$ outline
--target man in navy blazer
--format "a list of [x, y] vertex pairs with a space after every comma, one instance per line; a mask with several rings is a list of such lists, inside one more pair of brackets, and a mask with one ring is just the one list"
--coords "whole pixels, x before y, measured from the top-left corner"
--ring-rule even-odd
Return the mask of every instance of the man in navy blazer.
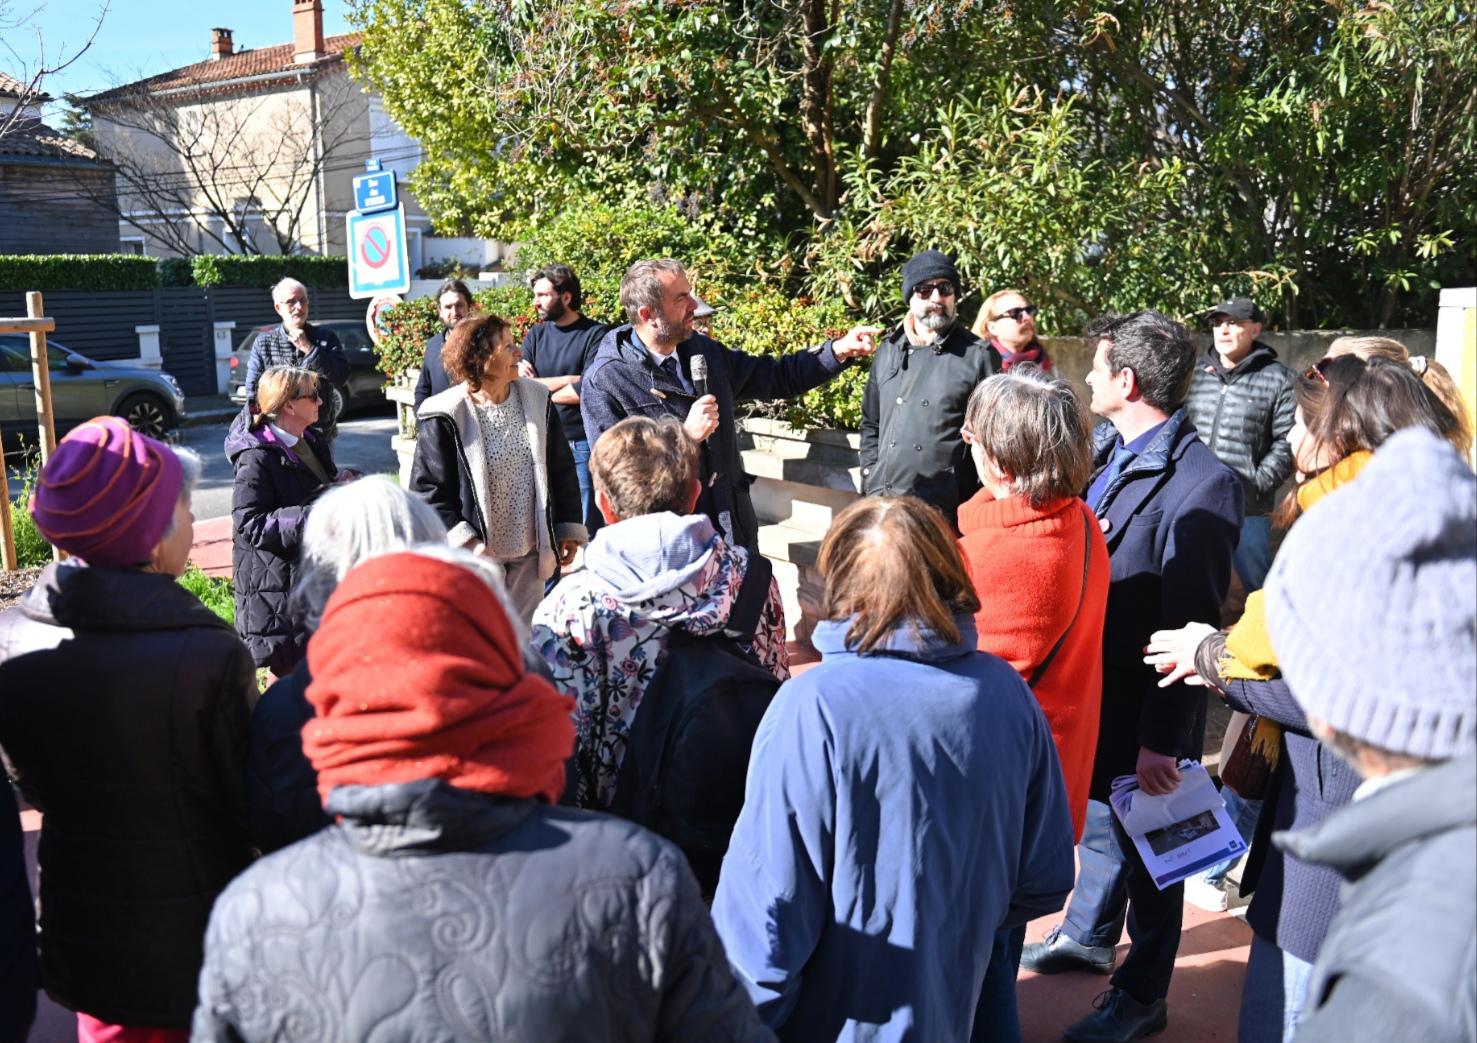
[[448, 389], [451, 383], [440, 358], [447, 334], [456, 324], [475, 310], [475, 304], [470, 290], [461, 279], [446, 279], [438, 288], [436, 295], [437, 311], [443, 328], [429, 339], [425, 347], [425, 358], [414, 392], [414, 406], [417, 411], [426, 399]]
[[[754, 356], [732, 350], [693, 330], [692, 322], [697, 305], [686, 270], [680, 262], [666, 259], [638, 261], [629, 268], [621, 284], [620, 299], [629, 321], [609, 331], [586, 369], [581, 383], [580, 402], [587, 438], [592, 451], [601, 434], [629, 415], [675, 416], [701, 447], [700, 476], [703, 486], [695, 511], [708, 515], [729, 543], [757, 550], [758, 524], [748, 490], [749, 478], [743, 471], [735, 421], [737, 401], [794, 398], [834, 377], [850, 359], [872, 354], [880, 327], [858, 326], [839, 339], [780, 357]], [[693, 359], [700, 356], [706, 369], [706, 391], [693, 380]]]
[[1218, 625], [1243, 515], [1243, 493], [1239, 477], [1200, 442], [1184, 408], [1197, 354], [1187, 329], [1155, 311], [1095, 320], [1086, 333], [1097, 345], [1089, 382], [1092, 410], [1109, 421], [1096, 432], [1096, 473], [1085, 496], [1100, 520], [1110, 553], [1111, 581], [1103, 643], [1104, 677], [1099, 736], [1086, 829], [1079, 847], [1080, 875], [1063, 924], [1042, 943], [1026, 947], [1021, 965], [1045, 974], [1068, 970], [1113, 971], [1115, 946], [1126, 916], [1132, 945], [1101, 1008], [1070, 1027], [1065, 1037], [1075, 1043], [1125, 1043], [1163, 1029], [1168, 1022], [1165, 1002], [1181, 931], [1183, 884], [1158, 890], [1107, 804], [1112, 779], [1136, 773], [1142, 792], [1162, 795], [1179, 785], [1178, 759], [1199, 759], [1203, 748], [1206, 704], [1203, 690], [1178, 683], [1161, 689], [1157, 672], [1143, 662], [1143, 650], [1153, 630], [1177, 628], [1193, 621]]

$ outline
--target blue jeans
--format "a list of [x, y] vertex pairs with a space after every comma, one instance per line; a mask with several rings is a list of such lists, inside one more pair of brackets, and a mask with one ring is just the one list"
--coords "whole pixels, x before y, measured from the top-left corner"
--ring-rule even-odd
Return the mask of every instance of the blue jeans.
[[[1229, 817], [1249, 849], [1252, 843], [1263, 805], [1263, 801], [1243, 799], [1229, 787], [1222, 787], [1221, 794]], [[1209, 868], [1201, 874], [1205, 881], [1214, 886], [1220, 886], [1229, 871], [1235, 866], [1242, 856], [1237, 856]]]
[[1244, 981], [1237, 1036], [1240, 1043], [1261, 1043], [1278, 1040], [1290, 1043], [1300, 1022], [1313, 965], [1285, 951], [1258, 935], [1253, 935]]
[[1241, 527], [1238, 545], [1233, 557], [1233, 566], [1244, 590], [1248, 593], [1261, 588], [1264, 584], [1272, 562], [1270, 517], [1265, 515], [1246, 517]]
[[569, 444], [573, 454], [580, 491], [583, 516], [583, 522], [591, 539], [602, 524], [603, 520], [596, 505], [594, 489], [589, 469], [589, 462], [591, 451], [589, 441], [582, 439], [570, 439]]

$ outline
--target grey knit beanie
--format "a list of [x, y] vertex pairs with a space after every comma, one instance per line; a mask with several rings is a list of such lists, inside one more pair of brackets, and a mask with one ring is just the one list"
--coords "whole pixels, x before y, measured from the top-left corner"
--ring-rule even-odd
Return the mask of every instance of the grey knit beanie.
[[1393, 752], [1431, 760], [1447, 760], [1477, 749], [1477, 478], [1451, 446], [1423, 428], [1403, 430], [1389, 439], [1355, 481], [1324, 498], [1293, 526], [1277, 556], [1266, 583], [1266, 613], [1270, 636], [1284, 675], [1304, 710], [1347, 735]]

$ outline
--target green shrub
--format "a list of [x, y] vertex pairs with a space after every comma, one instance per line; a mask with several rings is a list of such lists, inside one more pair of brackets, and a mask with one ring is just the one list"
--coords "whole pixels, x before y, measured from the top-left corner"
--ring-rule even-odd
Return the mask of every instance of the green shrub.
[[158, 285], [162, 287], [186, 287], [194, 284], [194, 277], [192, 259], [187, 257], [162, 258], [158, 263]]
[[11, 506], [11, 519], [16, 548], [18, 568], [31, 568], [44, 566], [53, 560], [52, 547], [37, 528], [29, 510], [29, 502], [36, 484], [39, 467], [39, 454], [33, 449], [27, 453], [20, 475], [20, 489]]
[[625, 272], [633, 262], [646, 258], [676, 257], [688, 266], [702, 294], [732, 273], [751, 267], [733, 238], [712, 233], [674, 209], [634, 206], [616, 207], [589, 198], [528, 230], [512, 264], [520, 279], [550, 263], [568, 264], [580, 278], [584, 299], [581, 312], [601, 322], [618, 323], [626, 321], [619, 305], [619, 285]]
[[191, 564], [178, 582], [193, 594], [208, 608], [228, 623], [234, 625], [234, 592], [232, 580], [207, 576], [196, 566]]
[[190, 259], [195, 284], [203, 287], [218, 286], [269, 288], [284, 277], [295, 278], [307, 285], [321, 287], [342, 287], [348, 284], [347, 258], [328, 256], [199, 255]]
[[[855, 323], [838, 300], [820, 302], [783, 293], [773, 287], [760, 287], [713, 295], [709, 301], [719, 309], [712, 319], [712, 336], [727, 347], [757, 355], [783, 355], [842, 336]], [[845, 368], [841, 375], [795, 400], [761, 404], [755, 409], [757, 413], [780, 417], [799, 427], [857, 429], [861, 421], [861, 397], [867, 374], [867, 364]]]
[[157, 259], [128, 254], [58, 254], [54, 255], [16, 255], [0, 256], [0, 291], [84, 290], [98, 292], [137, 290], [150, 290], [156, 287]]

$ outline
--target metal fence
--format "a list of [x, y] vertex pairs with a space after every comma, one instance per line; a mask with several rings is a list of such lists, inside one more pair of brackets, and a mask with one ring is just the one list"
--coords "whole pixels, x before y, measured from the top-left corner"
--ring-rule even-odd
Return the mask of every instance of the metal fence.
[[[254, 288], [217, 288], [179, 287], [140, 291], [106, 291], [48, 290], [45, 294], [46, 310], [57, 326], [48, 339], [99, 361], [139, 358], [140, 350], [136, 326], [158, 325], [163, 369], [174, 376], [187, 395], [218, 394], [214, 349], [214, 322], [234, 321], [233, 342], [240, 342], [252, 327], [275, 321], [269, 290]], [[346, 289], [311, 290], [312, 319], [355, 319], [364, 317], [365, 303], [349, 298]], [[20, 291], [0, 291], [0, 314], [20, 315], [25, 313], [25, 294]]]

